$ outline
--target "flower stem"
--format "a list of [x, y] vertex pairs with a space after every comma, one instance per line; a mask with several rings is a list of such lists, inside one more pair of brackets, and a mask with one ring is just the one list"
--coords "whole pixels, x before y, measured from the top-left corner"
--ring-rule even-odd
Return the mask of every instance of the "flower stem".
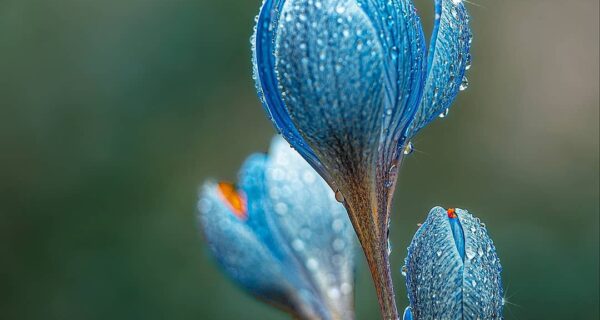
[[365, 196], [369, 193], [360, 192], [360, 190], [352, 190], [355, 192], [347, 192], [350, 196], [346, 198], [345, 204], [352, 223], [357, 234], [369, 266], [376, 290], [382, 316], [383, 320], [396, 320], [400, 318], [397, 310], [387, 247], [387, 228], [388, 224], [387, 219], [380, 221], [388, 215], [379, 215], [377, 206], [372, 206], [371, 197]]

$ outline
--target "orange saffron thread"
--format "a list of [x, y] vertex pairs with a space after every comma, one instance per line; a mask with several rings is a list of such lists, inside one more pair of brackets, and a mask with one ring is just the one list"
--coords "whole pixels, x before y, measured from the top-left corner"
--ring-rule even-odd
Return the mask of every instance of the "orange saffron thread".
[[457, 216], [456, 213], [455, 208], [450, 208], [446, 210], [448, 211], [447, 212], [448, 218], [454, 219], [458, 217]]
[[234, 214], [237, 217], [242, 220], [246, 220], [248, 218], [247, 209], [247, 203], [245, 195], [241, 192], [237, 191], [234, 185], [230, 183], [226, 182], [219, 182], [218, 185], [219, 191], [222, 198]]

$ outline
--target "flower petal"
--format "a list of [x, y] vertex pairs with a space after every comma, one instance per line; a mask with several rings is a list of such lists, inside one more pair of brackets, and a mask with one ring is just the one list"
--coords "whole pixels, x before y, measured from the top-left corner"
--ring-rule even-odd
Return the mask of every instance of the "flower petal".
[[274, 44], [280, 10], [286, 0], [265, 0], [257, 17], [257, 23], [255, 27], [255, 31], [251, 39], [252, 46], [253, 76], [256, 85], [257, 93], [270, 119], [274, 124], [276, 128], [285, 138], [309, 163], [320, 174], [327, 178], [328, 174], [323, 168], [313, 151], [305, 142], [292, 122], [283, 102], [280, 92], [277, 77], [275, 71], [275, 49]]
[[412, 314], [415, 319], [462, 319], [462, 310], [461, 306], [463, 275], [463, 263], [455, 244], [452, 232], [446, 212], [443, 208], [437, 207], [430, 212], [428, 217], [416, 233], [410, 246], [406, 263], [407, 273], [406, 282]]
[[[281, 228], [281, 217], [275, 212], [279, 209], [277, 205], [285, 202], [273, 202], [273, 197], [277, 195], [278, 187], [271, 187], [268, 176], [297, 171], [295, 167], [291, 166], [279, 169], [282, 173], [276, 173], [271, 166], [271, 151], [270, 155], [260, 154], [251, 155], [242, 166], [239, 173], [240, 188], [247, 197], [247, 204], [250, 212], [248, 217], [247, 224], [276, 259], [281, 268], [284, 272], [290, 291], [287, 292], [288, 309], [306, 319], [321, 318], [328, 319], [330, 311], [325, 304], [325, 298], [320, 291], [313, 278], [317, 270], [307, 270], [308, 265], [305, 261], [301, 261], [290, 246], [288, 231]], [[289, 155], [302, 159], [280, 137], [276, 141], [286, 146]], [[292, 217], [298, 218], [303, 217], [306, 208], [294, 208], [299, 210]], [[310, 169], [309, 165], [304, 162], [304, 167]], [[305, 192], [305, 188], [300, 188], [299, 192]], [[287, 194], [292, 197], [297, 196], [297, 194]], [[307, 246], [313, 246], [310, 242]]]
[[[457, 216], [453, 218], [440, 206], [431, 210], [427, 219], [416, 233], [409, 248], [406, 260], [406, 283], [412, 316], [416, 319], [500, 319], [502, 315], [502, 300], [501, 267], [492, 242], [481, 222], [465, 210], [456, 209]], [[464, 249], [464, 256], [460, 251]], [[458, 227], [461, 231], [454, 230]]]
[[419, 101], [423, 82], [423, 39], [418, 17], [410, 1], [395, 0], [386, 2], [341, 0], [331, 1], [288, 0], [280, 7], [275, 40], [275, 73], [283, 102], [292, 122], [318, 159], [326, 173], [324, 177], [345, 202], [364, 249], [376, 283], [381, 304], [387, 311], [386, 317], [396, 317], [386, 246], [390, 204], [401, 154], [398, 147], [404, 144], [402, 138]]
[[493, 243], [487, 232], [487, 229], [481, 221], [465, 210], [457, 209], [458, 216], [460, 220], [465, 236], [465, 255], [463, 289], [463, 314], [470, 315], [474, 318], [489, 319], [500, 319], [502, 316], [503, 300], [503, 293], [501, 277], [502, 268]]
[[356, 175], [361, 170], [364, 177], [366, 171], [371, 171], [377, 154], [382, 123], [384, 94], [383, 87], [385, 76], [383, 61], [385, 54], [377, 37], [377, 32], [356, 2], [351, 0], [314, 2], [310, 5], [308, 0], [287, 0], [283, 6], [277, 30], [275, 67], [285, 105], [295, 126], [334, 179]]
[[212, 252], [228, 275], [236, 282], [259, 298], [282, 308], [302, 319], [353, 319], [353, 264], [354, 235], [343, 206], [334, 199], [333, 193], [322, 178], [282, 138], [278, 137], [273, 140], [269, 155], [256, 154], [249, 157], [240, 170], [238, 190], [229, 184], [207, 183], [203, 188], [199, 204], [200, 222]]
[[412, 313], [410, 306], [408, 307], [406, 307], [406, 308], [403, 315], [403, 320], [413, 320]]
[[375, 29], [379, 32], [379, 40], [385, 53], [384, 66], [386, 71], [385, 84], [386, 103], [382, 136], [382, 141], [386, 142], [382, 149], [387, 151], [391, 148], [401, 147], [405, 142], [402, 135], [407, 129], [419, 105], [423, 90], [425, 77], [425, 42], [420, 19], [412, 2], [408, 0], [379, 1], [363, 0], [357, 0], [358, 4], [368, 16]]
[[428, 56], [427, 76], [423, 98], [407, 135], [408, 139], [413, 136], [430, 122], [448, 109], [454, 100], [465, 78], [465, 70], [470, 66], [470, 47], [472, 34], [469, 25], [469, 17], [464, 2], [460, 0], [435, 0], [435, 24], [431, 39]]
[[226, 273], [239, 285], [248, 291], [264, 300], [279, 306], [287, 306], [289, 302], [287, 298], [287, 287], [292, 287], [283, 272], [281, 265], [273, 255], [268, 247], [264, 245], [252, 230], [230, 210], [219, 193], [218, 185], [213, 182], [208, 182], [202, 187], [200, 200], [198, 204], [199, 213], [199, 220], [206, 240], [213, 255]]
[[294, 255], [311, 279], [318, 291], [337, 319], [353, 319], [353, 292], [355, 236], [344, 207], [335, 200], [333, 192], [321, 177], [304, 161], [300, 155], [291, 149], [286, 141], [278, 137], [272, 142], [269, 154], [269, 160], [266, 171], [266, 181], [271, 207], [268, 211], [275, 215], [272, 220], [277, 226], [283, 239], [281, 245], [289, 246]]

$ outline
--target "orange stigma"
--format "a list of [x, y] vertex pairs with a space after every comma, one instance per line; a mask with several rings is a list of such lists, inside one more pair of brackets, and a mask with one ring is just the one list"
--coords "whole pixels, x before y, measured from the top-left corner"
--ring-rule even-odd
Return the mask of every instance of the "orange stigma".
[[450, 208], [446, 210], [448, 211], [447, 212], [448, 218], [454, 219], [458, 217], [457, 216], [456, 213], [455, 208]]
[[243, 192], [238, 192], [233, 184], [226, 182], [219, 182], [218, 187], [221, 196], [228, 206], [233, 212], [235, 216], [242, 220], [246, 220], [248, 216], [247, 213], [246, 198]]

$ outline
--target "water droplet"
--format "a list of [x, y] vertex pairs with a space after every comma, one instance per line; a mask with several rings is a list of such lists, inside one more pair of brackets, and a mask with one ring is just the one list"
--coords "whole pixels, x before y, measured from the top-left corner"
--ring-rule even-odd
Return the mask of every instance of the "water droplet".
[[408, 269], [406, 265], [405, 265], [404, 266], [403, 265], [401, 269], [401, 273], [405, 278], [407, 275], [407, 273]]
[[346, 282], [344, 282], [343, 284], [342, 282], [341, 289], [340, 287], [342, 293], [345, 295], [347, 295], [351, 293], [352, 291], [352, 285]]
[[338, 191], [335, 191], [335, 197], [336, 201], [341, 202], [339, 203], [343, 203], [345, 199], [341, 191], [340, 190], [336, 190]]
[[339, 14], [343, 14], [345, 12], [346, 8], [344, 6], [340, 5], [336, 7], [335, 11]]
[[344, 226], [344, 221], [341, 219], [335, 219], [332, 223], [332, 227], [333, 231], [338, 232], [342, 231]]
[[319, 264], [318, 263], [314, 258], [310, 258], [306, 261], [306, 265], [309, 270], [313, 271], [317, 269]]
[[463, 91], [467, 89], [469, 85], [469, 82], [466, 76], [464, 76], [460, 85], [459, 88], [460, 91]]
[[449, 108], [446, 108], [443, 112], [439, 114], [439, 118], [444, 118], [448, 116], [449, 112]]
[[481, 258], [484, 254], [483, 250], [480, 246], [477, 251], [478, 254]]
[[467, 248], [466, 251], [466, 255], [469, 260], [471, 260], [475, 257], [475, 253], [472, 248]]
[[340, 297], [340, 293], [339, 289], [338, 289], [334, 287], [329, 289], [327, 294], [329, 298], [334, 299], [334, 300], [339, 298]]
[[471, 67], [472, 63], [471, 59], [471, 55], [469, 54], [467, 57], [466, 65], [465, 66], [465, 70], [469, 70]]
[[294, 239], [292, 242], [292, 246], [294, 250], [298, 251], [302, 251], [304, 248], [304, 242], [300, 239]]
[[279, 215], [285, 215], [288, 211], [288, 206], [283, 202], [279, 202], [275, 204], [275, 212]]
[[345, 244], [344, 240], [340, 238], [336, 238], [333, 242], [332, 247], [333, 245], [333, 249], [337, 251], [341, 251], [344, 249], [345, 245]]
[[436, 252], [436, 255], [439, 257], [441, 257], [442, 253], [442, 251], [440, 250]]
[[331, 259], [332, 263], [336, 266], [341, 266], [344, 262], [344, 256], [340, 254], [334, 254]]
[[407, 155], [411, 154], [414, 150], [414, 148], [412, 142], [408, 142], [405, 146], [403, 150], [403, 154], [406, 155]]

